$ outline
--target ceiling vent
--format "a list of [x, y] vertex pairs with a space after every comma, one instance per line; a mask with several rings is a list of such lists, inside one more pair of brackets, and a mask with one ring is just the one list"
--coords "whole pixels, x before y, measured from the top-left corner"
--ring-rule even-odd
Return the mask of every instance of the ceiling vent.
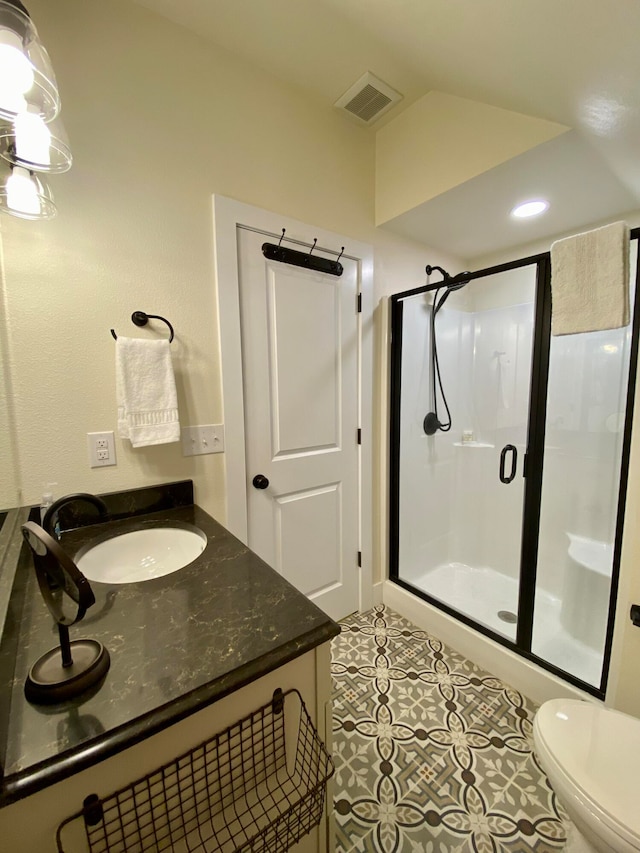
[[334, 106], [356, 119], [362, 124], [371, 125], [384, 113], [401, 100], [403, 96], [370, 72], [366, 72], [335, 104]]

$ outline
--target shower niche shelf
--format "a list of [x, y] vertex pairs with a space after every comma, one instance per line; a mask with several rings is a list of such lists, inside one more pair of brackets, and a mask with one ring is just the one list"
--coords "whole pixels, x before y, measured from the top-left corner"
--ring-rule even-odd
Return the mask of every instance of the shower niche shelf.
[[60, 823], [56, 837], [58, 853], [155, 853], [159, 851], [185, 853], [284, 853], [319, 824], [323, 813], [327, 783], [335, 768], [312, 722], [298, 690], [275, 690], [272, 701], [178, 758], [112, 794], [101, 798], [93, 793], [85, 798], [82, 810]]
[[495, 449], [495, 445], [487, 443], [475, 441], [471, 441], [467, 442], [454, 442], [452, 446], [459, 447], [472, 448], [476, 448]]

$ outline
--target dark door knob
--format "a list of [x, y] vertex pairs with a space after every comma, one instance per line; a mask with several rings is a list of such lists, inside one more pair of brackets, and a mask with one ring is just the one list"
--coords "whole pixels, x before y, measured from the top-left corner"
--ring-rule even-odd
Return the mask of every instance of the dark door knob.
[[269, 481], [267, 477], [261, 474], [254, 475], [252, 482], [253, 486], [257, 489], [266, 489], [269, 485]]

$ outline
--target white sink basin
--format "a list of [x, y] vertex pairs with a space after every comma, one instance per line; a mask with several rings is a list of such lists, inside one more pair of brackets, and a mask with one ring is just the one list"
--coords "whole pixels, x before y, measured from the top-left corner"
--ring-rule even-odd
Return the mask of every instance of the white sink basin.
[[205, 548], [207, 541], [205, 534], [197, 527], [155, 527], [132, 531], [108, 538], [88, 547], [76, 560], [76, 565], [89, 581], [111, 584], [134, 583], [161, 577], [183, 568], [197, 558]]

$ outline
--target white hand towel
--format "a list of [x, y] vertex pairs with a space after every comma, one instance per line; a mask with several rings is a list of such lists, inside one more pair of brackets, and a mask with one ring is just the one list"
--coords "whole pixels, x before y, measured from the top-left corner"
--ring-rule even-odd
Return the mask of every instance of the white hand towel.
[[139, 447], [180, 441], [180, 428], [178, 416], [177, 397], [169, 340], [152, 340], [118, 337], [116, 344], [116, 388], [118, 411], [118, 434], [120, 438], [129, 438], [133, 447]]
[[628, 325], [630, 316], [629, 297], [629, 229], [625, 222], [618, 222], [556, 242], [551, 245], [552, 291], [552, 335], [571, 334], [617, 328]]

